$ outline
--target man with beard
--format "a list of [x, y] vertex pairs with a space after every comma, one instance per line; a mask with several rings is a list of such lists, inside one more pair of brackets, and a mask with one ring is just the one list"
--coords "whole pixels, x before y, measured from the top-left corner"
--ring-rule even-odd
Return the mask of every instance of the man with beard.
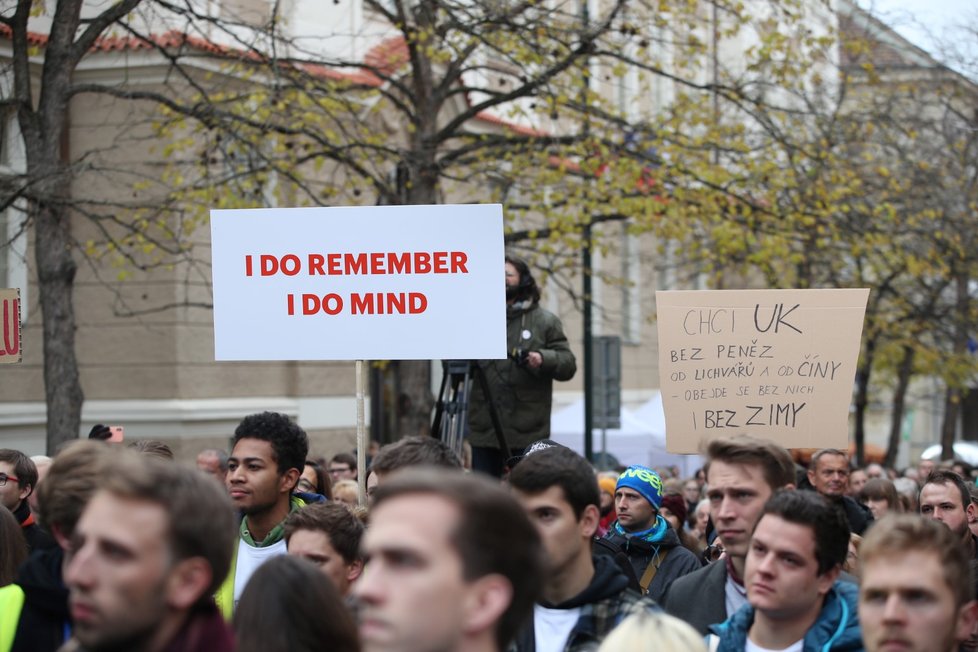
[[611, 555], [592, 553], [592, 541], [600, 519], [598, 485], [590, 464], [574, 451], [560, 445], [530, 453], [518, 463], [509, 475], [510, 486], [540, 535], [550, 564], [544, 583], [542, 599], [534, 606], [533, 619], [517, 634], [515, 652], [568, 652], [591, 649], [628, 615], [657, 609], [654, 604], [629, 587], [629, 578], [620, 570]]
[[848, 495], [850, 470], [848, 456], [842, 451], [835, 449], [821, 449], [812, 456], [807, 475], [808, 480], [816, 491], [843, 509], [853, 533], [862, 535], [872, 523], [873, 517], [869, 509]]
[[250, 576], [263, 562], [277, 555], [287, 554], [283, 523], [290, 513], [305, 505], [304, 501], [292, 493], [302, 472], [308, 451], [308, 440], [305, 431], [283, 414], [266, 412], [245, 417], [236, 429], [226, 477], [227, 488], [233, 505], [241, 514], [238, 543], [232, 564], [232, 569], [217, 595], [218, 603], [226, 618], [230, 618]]
[[[569, 381], [576, 373], [576, 361], [557, 316], [539, 306], [540, 292], [526, 262], [508, 255], [505, 260], [507, 335], [508, 359], [486, 360], [478, 362], [485, 377], [489, 392], [486, 396], [480, 383], [473, 383], [469, 411], [469, 441], [472, 446], [472, 469], [499, 477], [508, 458], [520, 455], [532, 442], [549, 438], [553, 380]], [[501, 451], [492, 421], [490, 399], [495, 407], [509, 451]]]
[[913, 514], [898, 514], [887, 516], [871, 529], [860, 548], [861, 581], [859, 603], [859, 614], [865, 647], [868, 652], [899, 650], [906, 652], [953, 652], [972, 635], [978, 622], [978, 608], [973, 595], [971, 560], [964, 553], [957, 537], [939, 523]]
[[627, 555], [642, 589], [652, 599], [658, 601], [673, 580], [698, 570], [701, 566], [695, 555], [681, 544], [676, 532], [659, 512], [663, 496], [661, 478], [651, 469], [638, 465], [633, 465], [620, 475], [616, 486], [615, 501], [617, 518], [604, 539]]
[[978, 539], [970, 531], [969, 520], [974, 518], [976, 507], [971, 501], [969, 490], [963, 479], [953, 471], [940, 469], [931, 473], [925, 480], [920, 492], [919, 501], [919, 509], [922, 516], [939, 521], [949, 528], [959, 542], [968, 558], [973, 560], [978, 559]]

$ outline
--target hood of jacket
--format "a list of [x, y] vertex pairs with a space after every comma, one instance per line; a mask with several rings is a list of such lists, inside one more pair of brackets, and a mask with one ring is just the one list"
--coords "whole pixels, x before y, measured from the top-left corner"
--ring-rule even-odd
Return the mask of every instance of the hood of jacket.
[[[821, 610], [815, 622], [804, 637], [803, 652], [852, 652], [864, 650], [857, 612], [858, 590], [853, 583], [836, 581], [827, 594]], [[709, 626], [710, 631], [721, 639], [718, 650], [741, 650], [745, 648], [748, 632], [754, 620], [754, 608], [748, 604], [743, 607], [721, 624]]]
[[592, 559], [594, 567], [594, 574], [588, 586], [579, 594], [559, 604], [553, 605], [540, 601], [542, 606], [555, 609], [570, 609], [604, 600], [619, 594], [628, 587], [628, 579], [618, 566], [611, 555], [593, 554]]

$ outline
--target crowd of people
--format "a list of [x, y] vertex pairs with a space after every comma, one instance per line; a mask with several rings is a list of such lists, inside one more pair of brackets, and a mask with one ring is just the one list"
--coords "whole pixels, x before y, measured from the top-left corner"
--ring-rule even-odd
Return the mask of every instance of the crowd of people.
[[50, 460], [0, 448], [0, 651], [268, 652], [290, 651], [381, 652], [786, 651], [797, 652], [844, 650], [943, 652], [976, 649], [978, 622], [974, 565], [978, 556], [978, 496], [971, 467], [924, 462], [900, 474], [876, 465], [855, 469], [845, 451], [821, 449], [803, 469], [777, 443], [744, 435], [710, 441], [705, 450], [706, 465], [690, 479], [639, 465], [600, 474], [578, 453], [548, 440], [536, 441], [508, 463], [503, 478], [469, 469], [448, 445], [432, 437], [406, 437], [372, 453], [362, 498], [354, 454], [313, 459], [305, 431], [285, 415], [267, 412], [242, 419], [227, 450], [201, 450], [194, 466], [180, 464], [162, 441], [122, 445], [94, 438], [71, 443]]

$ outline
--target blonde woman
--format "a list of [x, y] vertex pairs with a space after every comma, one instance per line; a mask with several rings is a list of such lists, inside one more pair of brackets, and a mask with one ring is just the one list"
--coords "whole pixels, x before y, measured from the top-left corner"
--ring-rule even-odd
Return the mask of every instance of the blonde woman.
[[662, 613], [639, 612], [626, 618], [620, 625], [610, 632], [599, 647], [598, 652], [708, 652], [703, 638], [696, 630], [678, 618]]

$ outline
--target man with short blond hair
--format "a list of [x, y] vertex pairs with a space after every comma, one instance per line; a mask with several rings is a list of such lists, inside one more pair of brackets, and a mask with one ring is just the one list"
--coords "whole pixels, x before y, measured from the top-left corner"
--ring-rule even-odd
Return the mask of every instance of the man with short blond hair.
[[930, 519], [910, 514], [894, 514], [880, 520], [865, 537], [860, 548], [861, 577], [859, 611], [865, 649], [869, 652], [883, 652], [896, 649], [906, 652], [953, 652], [972, 635], [978, 622], [978, 605], [975, 601], [971, 561], [950, 529]]

